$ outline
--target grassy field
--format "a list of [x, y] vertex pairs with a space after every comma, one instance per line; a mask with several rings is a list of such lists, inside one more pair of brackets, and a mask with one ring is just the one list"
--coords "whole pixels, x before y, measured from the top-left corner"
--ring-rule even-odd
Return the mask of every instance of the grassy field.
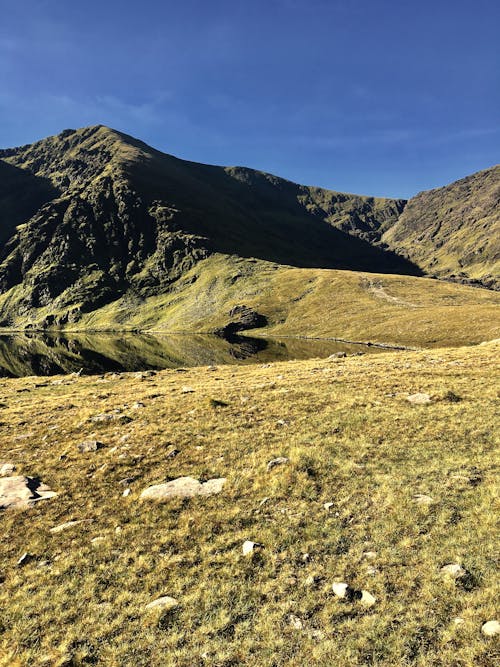
[[[350, 666], [493, 667], [500, 659], [497, 640], [481, 635], [482, 623], [495, 618], [498, 601], [495, 520], [495, 459], [498, 430], [498, 342], [474, 347], [386, 353], [377, 355], [235, 367], [205, 367], [148, 374], [115, 374], [88, 377], [26, 378], [1, 381], [0, 462], [13, 462], [21, 475], [38, 476], [60, 495], [24, 511], [7, 510], [0, 514], [0, 664], [9, 667], [102, 665], [112, 667]], [[228, 479], [220, 495], [159, 503], [138, 498], [147, 486], [186, 475], [203, 480], [221, 476]], [[369, 591], [376, 599], [374, 606], [334, 596], [334, 581]], [[146, 610], [145, 605], [163, 595], [173, 596], [180, 604], [172, 611]], [[106, 446], [95, 452], [80, 453], [78, 446], [86, 438], [96, 438]], [[440, 570], [447, 563], [459, 563], [467, 573], [456, 580]], [[103, 413], [128, 416], [132, 420], [93, 422], [89, 418]], [[411, 404], [406, 397], [424, 391], [433, 398], [425, 405]], [[246, 539], [264, 545], [248, 557], [241, 551]], [[86, 520], [56, 534], [49, 529], [69, 520]], [[404, 280], [391, 294], [408, 300]], [[289, 461], [268, 470], [267, 462], [282, 456]], [[15, 565], [25, 551], [32, 557], [21, 566]], [[428, 503], [418, 502], [418, 494], [430, 497]]]

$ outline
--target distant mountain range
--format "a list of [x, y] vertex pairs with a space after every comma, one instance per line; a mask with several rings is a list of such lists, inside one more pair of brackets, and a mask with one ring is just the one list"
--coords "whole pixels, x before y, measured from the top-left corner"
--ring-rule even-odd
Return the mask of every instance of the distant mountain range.
[[69, 130], [30, 145], [0, 151], [0, 326], [62, 327], [80, 322], [84, 315], [120, 302], [120, 310], [133, 312], [155, 297], [175, 292], [193, 278], [192, 268], [213, 255], [258, 259], [278, 265], [422, 276], [431, 275], [494, 287], [499, 286], [500, 166], [493, 167], [448, 186], [418, 195], [409, 201], [360, 196], [300, 185], [269, 174], [242, 167], [219, 167], [190, 162], [162, 153], [133, 138], [101, 125], [77, 130]]

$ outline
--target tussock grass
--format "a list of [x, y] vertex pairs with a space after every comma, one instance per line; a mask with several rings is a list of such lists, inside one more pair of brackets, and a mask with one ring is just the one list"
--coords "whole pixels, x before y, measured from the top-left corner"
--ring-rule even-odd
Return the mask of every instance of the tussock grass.
[[[481, 636], [480, 625], [496, 616], [495, 458], [498, 429], [497, 343], [470, 348], [444, 349], [238, 367], [206, 367], [160, 373], [4, 380], [1, 384], [0, 460], [15, 463], [20, 474], [40, 477], [60, 494], [26, 511], [1, 513], [0, 584], [0, 665], [205, 666], [256, 665], [263, 667], [306, 665], [493, 666], [499, 660], [495, 641]], [[142, 488], [186, 474], [202, 480], [226, 476], [227, 482], [221, 495], [157, 504], [138, 500]], [[330, 585], [337, 580], [371, 592], [378, 600], [372, 608], [334, 597]], [[167, 613], [144, 611], [145, 604], [164, 594], [178, 599], [179, 607]], [[446, 578], [439, 569], [451, 561], [460, 563], [469, 573], [463, 581]], [[88, 421], [91, 416], [116, 410], [134, 419], [128, 423]], [[107, 446], [96, 452], [80, 454], [78, 443], [94, 436]], [[428, 405], [410, 405], [405, 396], [425, 391], [434, 397]], [[49, 529], [72, 518], [89, 520], [55, 535]], [[251, 557], [243, 557], [241, 546], [246, 539], [265, 545]], [[280, 455], [289, 461], [267, 472], [267, 461]], [[22, 568], [15, 564], [24, 551], [35, 557]], [[416, 493], [433, 497], [430, 505], [415, 504]], [[294, 627], [289, 616], [300, 618], [302, 629]], [[131, 494], [122, 497], [125, 477]], [[166, 456], [175, 446], [178, 456]]]

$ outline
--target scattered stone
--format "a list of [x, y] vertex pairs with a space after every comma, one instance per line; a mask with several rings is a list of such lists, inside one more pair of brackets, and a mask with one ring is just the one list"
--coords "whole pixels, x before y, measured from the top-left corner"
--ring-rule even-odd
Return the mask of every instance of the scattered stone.
[[431, 402], [431, 397], [429, 394], [425, 393], [417, 393], [410, 395], [407, 397], [407, 401], [413, 404], [421, 405], [422, 404], [426, 404]]
[[463, 618], [459, 617], [457, 617], [453, 619], [453, 623], [456, 625], [460, 625], [464, 623], [465, 622]]
[[347, 592], [349, 588], [348, 584], [344, 582], [336, 582], [332, 584], [332, 589], [335, 595], [340, 598], [344, 598], [347, 597]]
[[192, 393], [195, 391], [194, 388], [193, 388], [189, 386], [183, 386], [181, 389], [181, 393], [185, 393], [184, 394], [188, 393]]
[[178, 607], [179, 605], [178, 601], [174, 598], [169, 596], [163, 596], [151, 602], [146, 605], [145, 609], [149, 610], [156, 609], [160, 609], [163, 611], [170, 611]]
[[0, 466], [0, 477], [8, 476], [12, 475], [12, 473], [16, 471], [16, 468], [14, 464], [8, 463], [1, 463]]
[[24, 509], [29, 507], [41, 500], [47, 499], [57, 496], [56, 492], [51, 491], [47, 485], [41, 483], [39, 479], [21, 476], [0, 477], [0, 510], [10, 508], [15, 508]]
[[267, 470], [269, 471], [278, 466], [281, 465], [287, 464], [289, 461], [289, 459], [285, 457], [279, 457], [269, 461], [267, 464]]
[[134, 477], [128, 477], [119, 481], [118, 483], [123, 486], [127, 487], [132, 483], [134, 482], [136, 478]]
[[89, 521], [90, 520], [73, 520], [58, 525], [50, 529], [51, 534], [52, 533], [58, 533], [62, 532], [67, 529], [84, 522]]
[[281, 419], [280, 419], [276, 421], [276, 425], [279, 426], [287, 426], [288, 424], [285, 420]]
[[329, 511], [334, 505], [334, 503], [332, 502], [325, 502], [323, 506], [326, 511]]
[[365, 606], [369, 607], [375, 605], [376, 599], [372, 594], [365, 590], [356, 590], [344, 582], [335, 582], [332, 586], [332, 590], [337, 597], [349, 600], [350, 601], [358, 601]]
[[360, 603], [364, 605], [365, 606], [369, 607], [373, 606], [376, 602], [376, 599], [372, 594], [365, 590], [362, 590], [361, 593]]
[[332, 354], [327, 358], [329, 359], [347, 358], [347, 353], [345, 352], [337, 352]]
[[423, 494], [416, 494], [414, 497], [414, 502], [418, 504], [425, 505], [433, 504], [434, 500], [431, 496]]
[[35, 559], [35, 556], [27, 552], [26, 552], [22, 554], [22, 555], [18, 560], [16, 564], [17, 567], [22, 567], [24, 566]]
[[97, 536], [91, 539], [91, 543], [95, 545], [103, 542], [106, 538], [103, 536]]
[[302, 630], [304, 626], [302, 620], [297, 616], [293, 614], [290, 614], [288, 618], [290, 626], [296, 630]]
[[91, 452], [96, 451], [105, 447], [105, 446], [102, 442], [95, 440], [86, 440], [78, 445], [78, 450], [83, 453]]
[[220, 493], [226, 481], [226, 478], [211, 479], [203, 483], [191, 477], [182, 477], [163, 484], [154, 485], [143, 490], [140, 497], [144, 499], [149, 499], [163, 501], [176, 497], [181, 498], [190, 498], [196, 496], [207, 496]]
[[130, 494], [132, 489], [128, 488], [124, 490], [122, 494], [123, 497], [128, 497]]
[[496, 620], [490, 620], [482, 625], [481, 631], [484, 635], [488, 637], [492, 637], [500, 634], [500, 623]]
[[136, 402], [131, 406], [133, 410], [140, 409], [141, 409], [146, 407], [144, 403], [142, 402]]
[[101, 423], [109, 422], [113, 421], [122, 424], [126, 424], [132, 422], [132, 418], [126, 415], [117, 413], [104, 413], [90, 417], [88, 421], [92, 422]]
[[244, 556], [252, 555], [257, 549], [263, 548], [263, 545], [259, 543], [248, 540], [243, 543], [242, 547], [242, 551]]
[[304, 585], [308, 587], [315, 587], [319, 585], [322, 579], [319, 575], [309, 575], [304, 582]]
[[468, 573], [462, 566], [457, 563], [450, 563], [440, 568], [442, 573], [451, 577], [455, 579], [463, 577]]

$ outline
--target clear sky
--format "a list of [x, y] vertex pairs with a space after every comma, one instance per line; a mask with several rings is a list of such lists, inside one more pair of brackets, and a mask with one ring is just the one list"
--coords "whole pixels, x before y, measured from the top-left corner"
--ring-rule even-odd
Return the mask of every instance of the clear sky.
[[265, 170], [302, 183], [367, 194], [408, 197], [421, 190], [442, 185], [500, 161], [500, 2], [493, 0], [229, 0], [0, 0], [0, 147], [22, 145], [69, 128], [102, 123], [138, 137], [157, 148], [186, 159], [215, 164], [242, 165]]

